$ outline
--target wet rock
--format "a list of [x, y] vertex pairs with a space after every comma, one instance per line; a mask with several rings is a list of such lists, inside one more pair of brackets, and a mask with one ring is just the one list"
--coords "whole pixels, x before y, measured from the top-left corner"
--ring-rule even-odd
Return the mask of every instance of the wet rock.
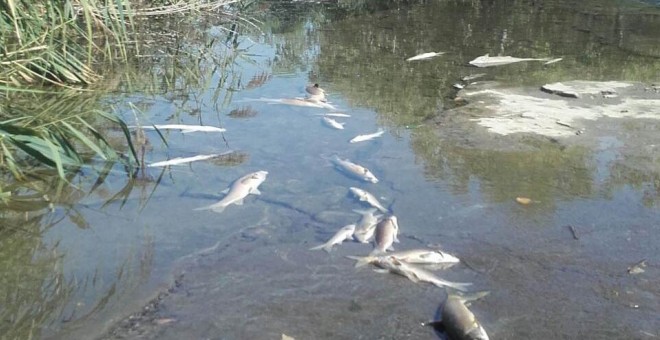
[[542, 91], [561, 96], [565, 97], [576, 98], [580, 98], [580, 95], [570, 87], [565, 85], [561, 83], [555, 83], [551, 84], [548, 84], [541, 87]]

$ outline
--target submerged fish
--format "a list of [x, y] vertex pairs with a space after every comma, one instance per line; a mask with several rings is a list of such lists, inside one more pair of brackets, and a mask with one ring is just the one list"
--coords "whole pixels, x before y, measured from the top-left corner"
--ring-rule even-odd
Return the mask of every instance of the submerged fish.
[[450, 287], [462, 291], [466, 291], [468, 286], [472, 285], [472, 283], [460, 283], [448, 281], [440, 278], [431, 272], [421, 268], [398, 260], [392, 256], [386, 255], [376, 257], [371, 263], [372, 263], [381, 268], [390, 272], [404, 276], [416, 283], [419, 282], [425, 282], [430, 283], [438, 287]]
[[204, 207], [197, 208], [194, 210], [212, 210], [219, 213], [223, 211], [230, 204], [242, 205], [244, 198], [250, 194], [259, 195], [262, 193], [257, 189], [259, 185], [264, 182], [268, 174], [268, 171], [259, 171], [250, 173], [236, 180], [229, 188], [224, 190], [223, 193], [226, 193], [225, 197], [217, 203]]
[[443, 305], [441, 315], [441, 320], [431, 322], [426, 324], [434, 327], [442, 331], [446, 332], [450, 340], [490, 340], [484, 329], [475, 316], [467, 307], [465, 303], [482, 297], [488, 295], [488, 292], [482, 292], [474, 294], [470, 297], [448, 292], [448, 296]]
[[394, 242], [398, 242], [397, 236], [399, 229], [398, 222], [396, 216], [392, 215], [386, 217], [381, 221], [377, 225], [375, 231], [375, 246], [373, 250], [370, 255], [380, 254], [384, 254], [387, 250], [395, 250], [392, 246]]
[[354, 163], [347, 159], [342, 159], [335, 155], [333, 159], [331, 160], [336, 167], [341, 171], [353, 177], [361, 179], [361, 180], [373, 183], [377, 183], [378, 179], [365, 167]]
[[308, 250], [317, 250], [322, 249], [327, 252], [331, 252], [333, 245], [340, 245], [345, 240], [349, 240], [353, 239], [353, 235], [356, 227], [354, 223], [349, 225], [345, 226], [338, 230], [326, 243], [311, 248]]
[[322, 119], [323, 123], [326, 125], [335, 129], [339, 129], [340, 130], [344, 129], [344, 124], [346, 123], [340, 123], [333, 119], [325, 116], [323, 116]]
[[406, 59], [406, 61], [412, 61], [428, 59], [434, 57], [439, 56], [445, 53], [446, 52], [426, 52], [428, 53], [423, 53]]
[[359, 135], [353, 138], [348, 142], [352, 143], [355, 143], [370, 140], [381, 136], [385, 133], [383, 129], [379, 129], [377, 132], [370, 134]]
[[[414, 249], [410, 250], [398, 251], [386, 254], [400, 261], [416, 264], [444, 264], [457, 263], [460, 261], [457, 257], [439, 250], [419, 249]], [[353, 256], [349, 256], [349, 258], [356, 260], [355, 267], [360, 267], [375, 261], [376, 256], [367, 256], [363, 257]]]
[[355, 212], [362, 215], [361, 219], [359, 220], [357, 225], [353, 236], [356, 241], [363, 243], [368, 243], [373, 236], [375, 232], [376, 226], [378, 222], [381, 215], [374, 215], [377, 209], [370, 209], [366, 210], [352, 210]]
[[487, 54], [474, 59], [468, 63], [472, 65], [478, 67], [487, 67], [504, 65], [514, 63], [526, 61], [548, 61], [548, 58], [520, 58], [508, 56], [501, 56], [491, 57]]
[[349, 190], [353, 195], [357, 197], [359, 201], [368, 203], [368, 204], [384, 213], [388, 213], [389, 209], [385, 208], [378, 200], [374, 195], [362, 189], [354, 187], [350, 187]]
[[[153, 125], [141, 126], [142, 129], [147, 129], [170, 130], [181, 130], [182, 133], [199, 132], [225, 132], [227, 129], [211, 126], [194, 125], [176, 124], [164, 124], [160, 125]], [[130, 126], [130, 128], [137, 128], [137, 126]]]

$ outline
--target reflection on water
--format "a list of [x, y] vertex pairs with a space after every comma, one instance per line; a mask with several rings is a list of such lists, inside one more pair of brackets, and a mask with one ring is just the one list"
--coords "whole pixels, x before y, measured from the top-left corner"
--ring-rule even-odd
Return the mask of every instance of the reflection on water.
[[[227, 128], [223, 134], [143, 131], [138, 152], [143, 165], [167, 159], [239, 150], [211, 160], [161, 168], [119, 169], [114, 163], [97, 164], [72, 176], [67, 183], [33, 182], [45, 196], [24, 192], [25, 197], [2, 211], [3, 304], [0, 308], [5, 333], [18, 338], [37, 337], [75, 338], [103, 333], [171, 284], [172, 273], [184, 273], [181, 290], [173, 292], [154, 318], [146, 338], [230, 338], [273, 339], [285, 333], [301, 339], [434, 338], [434, 332], [417, 325], [433, 317], [444, 296], [442, 290], [359, 269], [343, 256], [368, 254], [370, 246], [346, 242], [331, 254], [306, 250], [327, 240], [337, 229], [360, 218], [350, 210], [362, 207], [347, 193], [350, 186], [359, 186], [372, 193], [398, 216], [403, 249], [439, 244], [465, 262], [437, 274], [451, 281], [474, 283], [475, 290], [490, 290], [492, 294], [472, 306], [492, 338], [651, 338], [660, 334], [656, 320], [660, 309], [657, 202], [660, 191], [656, 125], [610, 120], [601, 126], [609, 134], [592, 143], [572, 144], [534, 136], [491, 137], [454, 115], [453, 84], [465, 76], [484, 72], [483, 80], [533, 85], [571, 79], [654, 81], [657, 70], [659, 9], [617, 2], [513, 1], [503, 4], [486, 1], [353, 1], [336, 5], [264, 3], [268, 16], [260, 36], [238, 26], [231, 35], [207, 22], [189, 38], [203, 46], [193, 72], [174, 67], [176, 60], [142, 60], [151, 73], [125, 87], [129, 94], [108, 98], [126, 118], [143, 124], [198, 124]], [[234, 178], [262, 169], [270, 172], [258, 195], [248, 195], [243, 206], [232, 206], [220, 214], [192, 209], [217, 202]], [[305, 85], [319, 81], [328, 99], [344, 116], [344, 130], [327, 129], [318, 115], [329, 112], [323, 108], [272, 104], [254, 99], [305, 97]], [[483, 70], [466, 67], [467, 62], [484, 53], [529, 57], [565, 57], [553, 65], [524, 63]], [[334, 154], [369, 168], [380, 181], [368, 184], [336, 172], [329, 160]], [[351, 137], [376, 131], [381, 126], [388, 132], [377, 139], [350, 145]], [[410, 63], [404, 59], [429, 51], [446, 51], [441, 57]], [[649, 265], [644, 273], [629, 276], [625, 268], [646, 258]], [[514, 201], [517, 196], [531, 197], [535, 203], [523, 206]], [[182, 43], [181, 50], [196, 50]]]

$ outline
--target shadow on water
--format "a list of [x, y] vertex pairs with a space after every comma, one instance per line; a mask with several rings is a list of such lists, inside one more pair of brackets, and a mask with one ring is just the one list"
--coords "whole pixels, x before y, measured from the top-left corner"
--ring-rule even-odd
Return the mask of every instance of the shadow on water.
[[[352, 209], [363, 208], [347, 192], [348, 186], [362, 186], [397, 213], [403, 231], [401, 249], [439, 245], [465, 262], [437, 274], [449, 280], [473, 282], [476, 290], [491, 290], [491, 295], [475, 304], [473, 310], [493, 339], [585, 338], [652, 338], [660, 335], [656, 320], [660, 312], [657, 238], [659, 182], [657, 123], [603, 121], [599, 127], [608, 134], [582, 144], [534, 136], [492, 137], [469, 121], [470, 112], [457, 114], [454, 85], [466, 76], [484, 72], [483, 80], [531, 86], [570, 79], [658, 82], [660, 10], [631, 1], [449, 1], [339, 1], [335, 3], [258, 2], [253, 16], [261, 20], [260, 31], [239, 21], [220, 23], [212, 17], [194, 19], [194, 31], [188, 21], [155, 22], [144, 30], [176, 32], [148, 44], [124, 78], [108, 79], [115, 91], [101, 100], [136, 125], [197, 124], [227, 128], [225, 133], [183, 134], [177, 131], [134, 131], [143, 167], [125, 170], [115, 163], [90, 163], [63, 183], [45, 178], [5, 189], [22, 197], [1, 210], [3, 277], [2, 330], [11, 337], [74, 338], [89, 336], [172, 339], [190, 338], [273, 339], [285, 333], [299, 339], [437, 338], [437, 334], [419, 324], [436, 314], [446, 294], [433, 286], [412, 283], [404, 278], [355, 268], [344, 256], [369, 253], [370, 246], [348, 242], [329, 254], [307, 250], [325, 241], [339, 227], [358, 220]], [[321, 82], [333, 104], [349, 115], [344, 130], [334, 131], [320, 124], [322, 109], [269, 104], [255, 99], [303, 97], [306, 83]], [[219, 200], [221, 191], [245, 173], [260, 170], [270, 171], [261, 196], [249, 195], [242, 206], [230, 206], [221, 214], [192, 210]], [[467, 68], [467, 62], [485, 53], [527, 57], [563, 57], [563, 61], [550, 65], [525, 63], [485, 69]], [[377, 185], [359, 182], [337, 173], [322, 156], [337, 154], [369, 167], [381, 181]], [[160, 160], [239, 150], [217, 159], [161, 168], [143, 166]], [[360, 145], [346, 143], [354, 135], [375, 131], [379, 126], [388, 129], [383, 138]], [[442, 51], [446, 54], [426, 61], [408, 62], [404, 59], [429, 51]], [[646, 272], [630, 276], [625, 268], [646, 258]], [[516, 196], [532, 197], [534, 204], [518, 205]]]

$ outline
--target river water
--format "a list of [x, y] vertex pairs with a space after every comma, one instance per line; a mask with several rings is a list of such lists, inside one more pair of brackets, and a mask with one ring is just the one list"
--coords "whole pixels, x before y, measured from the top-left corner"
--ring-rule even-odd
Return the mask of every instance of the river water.
[[[187, 82], [191, 74], [180, 74], [171, 87], [162, 85], [166, 68], [154, 72], [153, 80], [165, 89], [155, 95], [136, 90], [109, 98], [127, 121], [141, 124], [200, 124], [224, 127], [225, 133], [162, 131], [164, 143], [155, 131], [146, 130], [145, 163], [201, 154], [233, 152], [219, 159], [140, 171], [136, 180], [128, 180], [123, 169], [114, 168], [102, 178], [93, 170], [83, 171], [70, 180], [77, 188], [50, 209], [11, 216], [16, 226], [31, 224], [40, 232], [8, 237], [5, 242], [4, 333], [7, 338], [279, 339], [282, 333], [298, 339], [433, 339], [443, 336], [419, 324], [435, 318], [446, 290], [354, 265], [345, 255], [368, 255], [372, 246], [348, 241], [329, 253], [307, 249], [326, 241], [337, 229], [360, 218], [351, 210], [368, 208], [349, 195], [348, 188], [355, 185], [374, 194], [398, 217], [401, 235], [397, 250], [436, 246], [461, 258], [462, 263], [436, 273], [447, 280], [472, 283], [470, 290], [491, 292], [470, 306], [492, 339], [652, 339], [660, 337], [660, 164], [656, 145], [660, 144], [653, 121], [612, 120], [607, 123], [613, 132], [592, 137], [593, 143], [577, 143], [534, 136], [490, 139], [476, 126], [437, 125], [435, 119], [456, 105], [454, 84], [464, 77], [485, 72], [483, 79], [518, 86], [572, 80], [626, 80], [651, 85], [660, 81], [660, 9], [634, 1], [549, 1], [362, 1], [333, 4], [263, 2], [252, 15], [261, 20], [259, 30], [246, 26], [227, 40], [226, 26], [203, 26], [209, 38], [195, 86]], [[222, 199], [221, 191], [242, 175], [259, 170], [269, 171], [258, 195], [250, 195], [243, 205], [230, 205], [222, 213], [194, 210]], [[485, 69], [470, 68], [466, 62], [482, 54], [564, 59], [556, 64], [524, 63]], [[336, 110], [288, 105], [268, 100], [306, 96], [305, 86], [318, 81]], [[370, 168], [380, 182], [367, 183], [342, 174], [329, 161], [335, 154]], [[320, 115], [330, 112], [348, 113], [343, 131], [324, 126]], [[352, 136], [374, 132], [385, 129], [381, 138], [350, 144]], [[408, 57], [431, 51], [447, 53], [427, 61], [405, 62]], [[644, 273], [630, 274], [627, 269], [644, 259]], [[532, 204], [516, 203], [516, 197], [530, 197]]]

